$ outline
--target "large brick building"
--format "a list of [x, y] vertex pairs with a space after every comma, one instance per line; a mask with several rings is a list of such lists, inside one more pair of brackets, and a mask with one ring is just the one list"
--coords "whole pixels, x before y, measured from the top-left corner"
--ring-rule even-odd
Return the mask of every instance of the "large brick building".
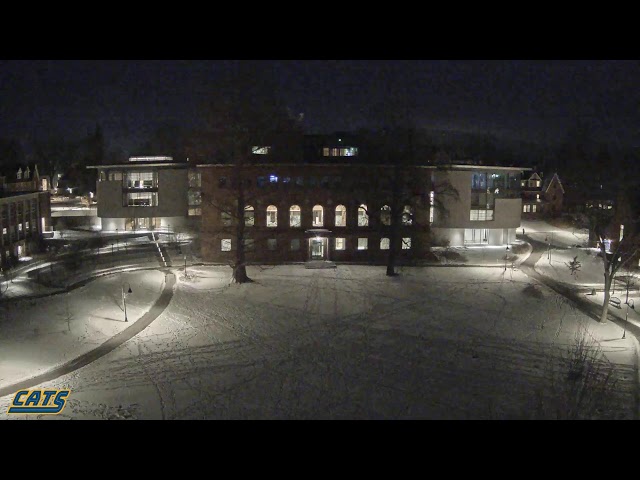
[[[520, 168], [465, 165], [449, 165], [445, 167], [412, 165], [403, 167], [400, 183], [399, 206], [403, 213], [396, 230], [392, 229], [391, 211], [395, 171], [393, 166], [355, 163], [321, 164], [260, 164], [243, 167], [240, 175], [245, 207], [244, 219], [238, 219], [235, 213], [239, 193], [236, 170], [230, 165], [200, 165], [202, 184], [201, 252], [204, 261], [231, 262], [237, 247], [237, 221], [244, 221], [244, 239], [248, 261], [270, 262], [320, 260], [376, 262], [385, 260], [393, 231], [400, 240], [400, 258], [423, 259], [433, 243], [445, 243], [452, 246], [473, 245], [503, 245], [513, 241], [521, 218]], [[439, 190], [446, 183], [455, 189], [456, 195]]]
[[[253, 165], [243, 169], [242, 177], [245, 200], [245, 243], [248, 261], [272, 262], [291, 261], [322, 260], [371, 262], [382, 259], [390, 245], [391, 225], [391, 211], [393, 166], [352, 164], [273, 164]], [[203, 259], [207, 261], [226, 262], [231, 260], [237, 247], [234, 207], [238, 197], [238, 188], [234, 184], [234, 167], [227, 165], [200, 165], [202, 184], [202, 210], [200, 239]], [[402, 238], [401, 257], [415, 257], [424, 254], [422, 248], [428, 241], [429, 199], [429, 170], [411, 166], [411, 182], [407, 183], [402, 195], [405, 214], [398, 228], [398, 238]]]

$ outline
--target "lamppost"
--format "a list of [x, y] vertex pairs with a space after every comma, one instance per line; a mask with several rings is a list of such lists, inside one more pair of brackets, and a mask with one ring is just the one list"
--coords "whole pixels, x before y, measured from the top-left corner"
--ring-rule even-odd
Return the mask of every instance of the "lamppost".
[[628, 268], [626, 279], [626, 299], [625, 303], [629, 304], [628, 303], [629, 299], [629, 291], [630, 287], [635, 286], [635, 283], [632, 281], [634, 277], [632, 275], [630, 270]]
[[635, 309], [634, 307], [634, 303], [633, 299], [629, 300], [630, 303], [627, 303], [627, 309], [625, 318], [625, 322], [624, 327], [622, 339], [625, 339], [626, 337], [626, 329], [628, 318], [629, 307], [631, 307], [631, 309]]
[[116, 250], [118, 253], [119, 249], [119, 230], [120, 229], [116, 228]]
[[126, 294], [131, 294], [132, 292], [131, 286], [130, 286], [129, 282], [125, 282], [128, 286], [128, 290], [125, 294], [124, 285], [123, 283], [122, 286], [122, 296], [123, 306], [125, 317], [125, 322], [128, 322], [126, 306]]
[[505, 270], [506, 272], [507, 266], [508, 255], [509, 249], [510, 251], [508, 244], [506, 247], [505, 258], [504, 272]]

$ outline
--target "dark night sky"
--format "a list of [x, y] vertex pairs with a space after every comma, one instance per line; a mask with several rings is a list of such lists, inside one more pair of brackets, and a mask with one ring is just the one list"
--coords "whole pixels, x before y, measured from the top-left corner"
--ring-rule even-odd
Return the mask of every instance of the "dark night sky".
[[[550, 142], [562, 139], [566, 129], [579, 118], [592, 126], [595, 135], [612, 143], [636, 146], [640, 144], [640, 62], [622, 60], [602, 61], [424, 60], [280, 60], [257, 62], [268, 74], [274, 77], [288, 106], [296, 113], [304, 112], [306, 130], [315, 132], [347, 130], [372, 124], [371, 111], [389, 95], [409, 99], [411, 115], [418, 125], [493, 134], [500, 137]], [[231, 61], [201, 60], [172, 61], [168, 60], [60, 60], [0, 61], [0, 138], [42, 138], [59, 133], [70, 139], [82, 137], [100, 123], [109, 144], [128, 148], [143, 141], [160, 123], [172, 122], [192, 126], [198, 123], [200, 105], [221, 69], [227, 68]]]

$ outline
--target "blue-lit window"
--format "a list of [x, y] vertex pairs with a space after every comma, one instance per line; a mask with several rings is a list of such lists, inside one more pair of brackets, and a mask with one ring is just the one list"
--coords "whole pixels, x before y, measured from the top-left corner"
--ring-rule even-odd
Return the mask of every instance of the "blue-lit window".
[[278, 181], [278, 177], [276, 175], [272, 174], [269, 177], [269, 182], [272, 183], [277, 183]]

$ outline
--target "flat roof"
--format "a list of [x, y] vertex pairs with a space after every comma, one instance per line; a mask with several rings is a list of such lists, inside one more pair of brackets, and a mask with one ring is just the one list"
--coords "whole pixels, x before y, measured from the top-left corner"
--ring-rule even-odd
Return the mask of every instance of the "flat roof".
[[[351, 163], [333, 163], [329, 164], [309, 163], [267, 163], [259, 164], [253, 163], [244, 165], [247, 167], [372, 167], [385, 167], [392, 168], [396, 166], [392, 164]], [[453, 165], [406, 165], [410, 167], [429, 169], [440, 169], [445, 170], [449, 169], [466, 170], [493, 170], [524, 171], [529, 171], [533, 169], [529, 167], [484, 166], [476, 165], [455, 164]], [[234, 164], [196, 164], [196, 168], [234, 167]]]
[[152, 167], [186, 167], [190, 165], [185, 162], [179, 163], [173, 162], [171, 163], [167, 162], [161, 163], [139, 162], [141, 163], [123, 164], [101, 165], [93, 165], [85, 167], [91, 169], [116, 169], [114, 168], [123, 169], [136, 169]]

